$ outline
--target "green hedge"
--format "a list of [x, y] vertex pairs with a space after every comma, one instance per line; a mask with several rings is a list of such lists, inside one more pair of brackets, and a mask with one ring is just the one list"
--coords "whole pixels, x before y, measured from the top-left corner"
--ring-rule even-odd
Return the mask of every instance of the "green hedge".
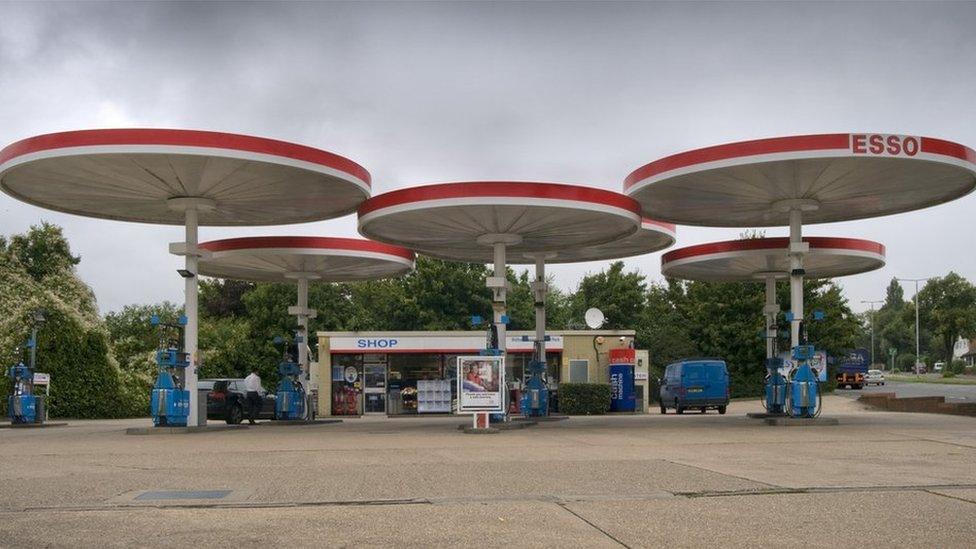
[[571, 415], [600, 415], [609, 411], [611, 400], [611, 389], [609, 384], [583, 383], [562, 383], [559, 387], [558, 401], [560, 413]]

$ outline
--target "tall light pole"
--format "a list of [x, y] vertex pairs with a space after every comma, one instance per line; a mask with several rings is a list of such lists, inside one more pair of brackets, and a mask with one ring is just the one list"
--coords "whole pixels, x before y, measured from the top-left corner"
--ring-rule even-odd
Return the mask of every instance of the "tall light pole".
[[872, 368], [875, 363], [875, 327], [874, 329], [875, 312], [874, 305], [877, 303], [884, 303], [884, 300], [861, 300], [861, 303], [865, 303], [870, 304], [871, 308], [871, 317], [870, 321], [871, 327], [871, 362]]
[[919, 372], [918, 366], [920, 358], [920, 340], [919, 335], [920, 331], [919, 326], [919, 311], [918, 296], [919, 290], [918, 283], [929, 280], [931, 277], [928, 278], [917, 278], [913, 279], [905, 278], [895, 278], [899, 281], [910, 282], [915, 282], [915, 293], [914, 298], [915, 312], [916, 320], [915, 318], [916, 340], [916, 359], [914, 369], [917, 376]]

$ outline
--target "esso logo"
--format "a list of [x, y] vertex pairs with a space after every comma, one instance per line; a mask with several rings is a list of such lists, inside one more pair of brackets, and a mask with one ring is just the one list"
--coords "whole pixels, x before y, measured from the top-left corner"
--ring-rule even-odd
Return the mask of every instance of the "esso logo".
[[914, 157], [920, 152], [920, 141], [919, 137], [889, 134], [851, 134], [851, 151], [855, 154], [893, 156], [903, 156]]

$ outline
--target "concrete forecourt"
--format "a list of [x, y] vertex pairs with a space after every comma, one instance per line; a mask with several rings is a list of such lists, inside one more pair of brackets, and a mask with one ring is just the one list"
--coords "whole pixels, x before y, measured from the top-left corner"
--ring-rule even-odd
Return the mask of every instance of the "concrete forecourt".
[[0, 431], [0, 545], [5, 547], [170, 546], [567, 546], [872, 546], [972, 547], [976, 529], [976, 418], [871, 411], [849, 398], [828, 395], [830, 409], [841, 425], [825, 427], [768, 427], [743, 415], [761, 409], [758, 400], [734, 401], [728, 415], [632, 415], [570, 418], [486, 437], [464, 436], [457, 428], [465, 418], [353, 419], [329, 425], [261, 427], [188, 436], [126, 437], [124, 428], [144, 424], [145, 420], [75, 421], [61, 429]]

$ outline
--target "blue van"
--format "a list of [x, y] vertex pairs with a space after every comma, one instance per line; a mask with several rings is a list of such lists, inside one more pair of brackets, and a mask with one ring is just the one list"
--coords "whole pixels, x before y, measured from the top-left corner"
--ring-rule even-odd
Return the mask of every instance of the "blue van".
[[666, 414], [668, 408], [674, 408], [678, 414], [682, 414], [685, 410], [691, 408], [698, 409], [704, 414], [708, 408], [717, 409], [720, 414], [725, 414], [730, 397], [729, 378], [726, 364], [723, 360], [710, 358], [699, 358], [695, 359], [685, 359], [669, 364], [666, 368], [664, 378], [660, 381], [660, 409], [662, 414]]

